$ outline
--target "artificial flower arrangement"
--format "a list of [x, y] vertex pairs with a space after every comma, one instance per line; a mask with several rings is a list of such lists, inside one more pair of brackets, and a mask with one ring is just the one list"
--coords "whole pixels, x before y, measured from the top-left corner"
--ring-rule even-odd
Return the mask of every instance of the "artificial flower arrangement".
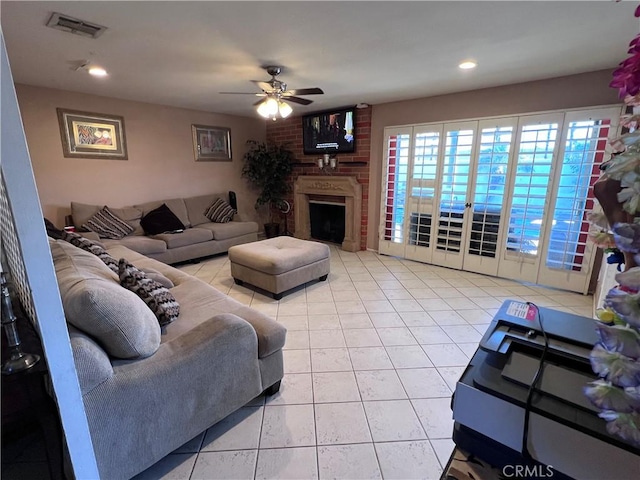
[[[600, 417], [606, 420], [608, 433], [620, 437], [631, 444], [640, 447], [640, 265], [640, 227], [640, 115], [635, 113], [621, 117], [621, 125], [628, 131], [611, 143], [613, 154], [602, 175], [594, 187], [594, 193], [605, 215], [593, 215], [590, 219], [593, 224], [599, 226], [601, 230], [591, 236], [598, 246], [619, 250], [624, 258], [624, 270], [615, 277], [619, 285], [611, 289], [605, 297], [604, 308], [597, 310], [599, 321], [596, 326], [599, 340], [591, 352], [591, 364], [593, 369], [601, 378], [585, 387], [585, 393], [592, 403], [600, 409]], [[617, 88], [626, 105], [633, 107], [640, 107], [640, 33], [630, 42], [629, 56], [614, 72], [610, 87]], [[640, 17], [640, 5], [635, 12], [635, 17]]]

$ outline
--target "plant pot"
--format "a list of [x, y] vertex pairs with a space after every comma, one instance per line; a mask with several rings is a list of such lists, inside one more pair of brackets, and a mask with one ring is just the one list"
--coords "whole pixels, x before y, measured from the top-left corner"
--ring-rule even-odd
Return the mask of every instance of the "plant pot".
[[266, 238], [271, 238], [279, 236], [280, 225], [277, 223], [265, 223], [264, 226], [265, 234]]

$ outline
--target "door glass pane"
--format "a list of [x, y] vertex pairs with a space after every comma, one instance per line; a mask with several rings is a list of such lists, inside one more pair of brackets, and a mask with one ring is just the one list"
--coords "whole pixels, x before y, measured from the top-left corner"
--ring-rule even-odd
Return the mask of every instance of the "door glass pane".
[[554, 207], [546, 263], [547, 267], [559, 269], [578, 271], [582, 270], [589, 227], [586, 215], [593, 207], [593, 185], [600, 175], [599, 166], [604, 159], [610, 124], [610, 120], [572, 121], [568, 127], [567, 137], [560, 175], [557, 196]]
[[[440, 134], [436, 132], [423, 132], [415, 135], [414, 140], [415, 145], [411, 181], [411, 201], [412, 209], [409, 220], [409, 244], [428, 247], [430, 242], [432, 213], [431, 215], [433, 198], [435, 193], [435, 184]], [[428, 207], [423, 209], [419, 207]]]
[[415, 145], [413, 164], [412, 181], [411, 196], [432, 200], [435, 193], [435, 184], [439, 142], [439, 132], [417, 133], [414, 139]]
[[385, 226], [383, 232], [383, 236], [384, 240], [398, 243], [403, 243], [403, 233], [405, 201], [408, 173], [408, 164], [410, 136], [407, 134], [389, 136], [387, 146], [387, 157], [386, 188], [384, 193], [385, 205]]
[[481, 133], [475, 189], [473, 200], [473, 217], [470, 235], [469, 254], [495, 258], [498, 240], [498, 234], [507, 175], [507, 171], [513, 128], [512, 126], [484, 128]]
[[550, 124], [525, 125], [522, 129], [517, 161], [514, 187], [508, 227], [507, 250], [532, 256], [537, 256], [539, 246], [541, 229], [544, 213], [544, 205], [547, 192], [558, 128], [558, 123]]
[[441, 178], [441, 188], [436, 249], [452, 252], [460, 252], [464, 212], [465, 208], [471, 158], [471, 153], [473, 142], [473, 130], [460, 130], [446, 132], [443, 167]]

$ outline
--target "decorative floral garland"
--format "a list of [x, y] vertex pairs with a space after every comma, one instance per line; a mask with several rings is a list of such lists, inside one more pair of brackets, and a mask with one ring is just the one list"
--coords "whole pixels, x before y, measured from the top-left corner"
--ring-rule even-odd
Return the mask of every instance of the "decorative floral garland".
[[[640, 445], [640, 265], [640, 229], [640, 182], [640, 116], [635, 113], [621, 117], [621, 125], [629, 131], [610, 143], [614, 154], [593, 190], [604, 210], [604, 215], [590, 215], [590, 221], [601, 229], [592, 235], [592, 239], [599, 246], [621, 252], [624, 256], [625, 270], [615, 276], [619, 285], [611, 289], [606, 296], [603, 308], [596, 311], [600, 322], [596, 325], [599, 341], [594, 347], [590, 356], [592, 368], [601, 378], [585, 387], [585, 394], [600, 411], [600, 417], [607, 420], [607, 431], [636, 446]], [[630, 57], [624, 60], [614, 72], [610, 87], [617, 88], [626, 105], [640, 107], [640, 33], [629, 44]], [[635, 17], [640, 17], [640, 5], [635, 10]]]

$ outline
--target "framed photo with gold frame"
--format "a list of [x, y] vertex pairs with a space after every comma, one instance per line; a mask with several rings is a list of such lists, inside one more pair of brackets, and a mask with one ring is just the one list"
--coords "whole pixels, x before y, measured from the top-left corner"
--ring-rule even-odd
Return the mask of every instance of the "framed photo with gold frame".
[[119, 160], [128, 160], [124, 124], [124, 119], [120, 116], [70, 110], [57, 108], [57, 113], [60, 129], [64, 158], [81, 158]]
[[231, 149], [230, 128], [222, 127], [199, 125], [192, 124], [192, 130], [193, 144], [196, 161], [232, 161]]

